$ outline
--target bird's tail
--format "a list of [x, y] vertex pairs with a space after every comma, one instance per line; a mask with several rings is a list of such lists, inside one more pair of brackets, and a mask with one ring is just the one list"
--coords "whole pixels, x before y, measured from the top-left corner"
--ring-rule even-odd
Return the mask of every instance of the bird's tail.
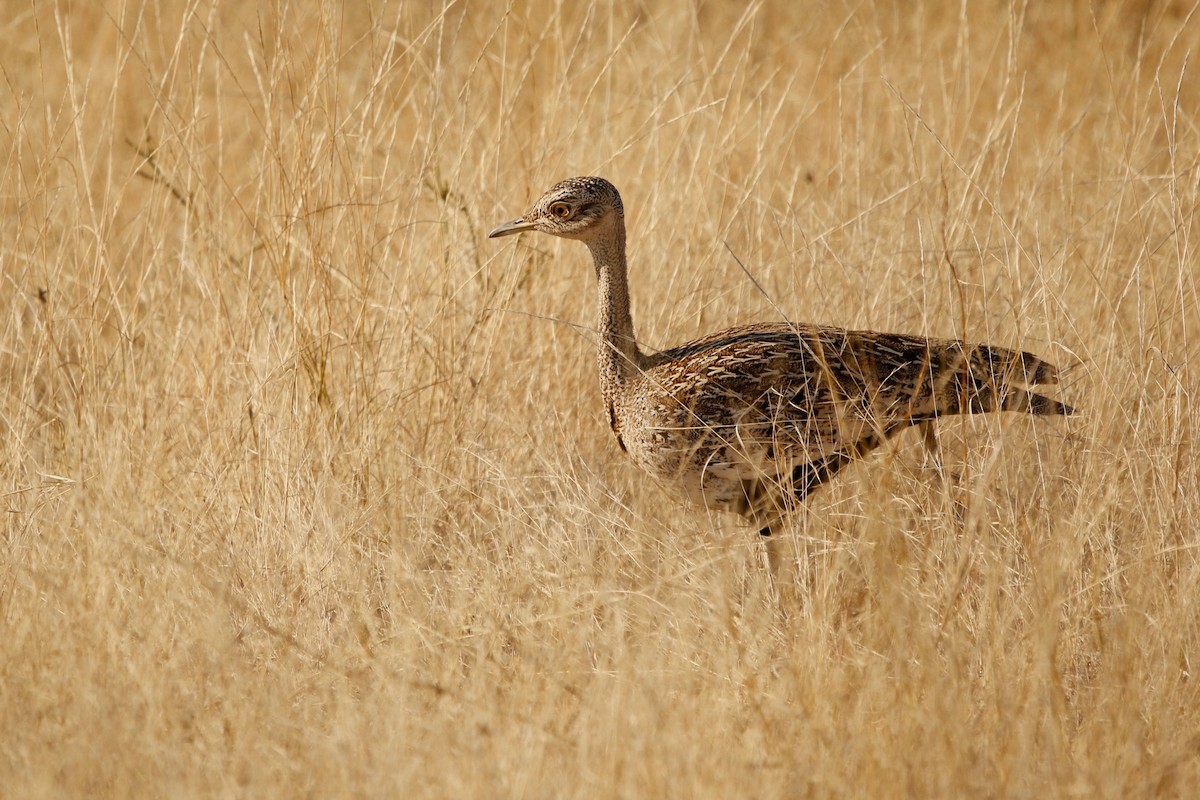
[[985, 345], [977, 345], [968, 349], [964, 348], [960, 368], [956, 370], [946, 398], [951, 406], [942, 413], [982, 413], [998, 410], [1003, 410], [1040, 415], [1071, 415], [1077, 412], [1073, 407], [1050, 397], [1031, 391], [1025, 387], [1054, 384], [1058, 382], [1059, 371], [1056, 366], [1030, 353]]
[[1020, 388], [1009, 387], [1002, 399], [1000, 409], [1008, 411], [1012, 411], [1038, 415], [1059, 415], [1068, 416], [1078, 413], [1074, 407], [1055, 399]]

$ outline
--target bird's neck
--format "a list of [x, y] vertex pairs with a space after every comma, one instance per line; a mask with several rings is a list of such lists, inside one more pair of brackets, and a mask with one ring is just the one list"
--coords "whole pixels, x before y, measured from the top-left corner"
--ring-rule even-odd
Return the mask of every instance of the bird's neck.
[[609, 406], [612, 410], [625, 383], [639, 372], [645, 359], [637, 346], [630, 309], [625, 252], [625, 230], [623, 221], [618, 215], [609, 230], [587, 243], [593, 257], [599, 292], [599, 339], [598, 358], [602, 391]]

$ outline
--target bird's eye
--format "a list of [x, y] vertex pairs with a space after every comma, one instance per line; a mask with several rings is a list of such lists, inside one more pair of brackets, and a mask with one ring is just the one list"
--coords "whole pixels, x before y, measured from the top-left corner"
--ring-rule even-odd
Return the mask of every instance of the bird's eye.
[[565, 220], [570, 218], [572, 214], [572, 209], [566, 202], [557, 202], [550, 205], [549, 210], [552, 215], [559, 219]]

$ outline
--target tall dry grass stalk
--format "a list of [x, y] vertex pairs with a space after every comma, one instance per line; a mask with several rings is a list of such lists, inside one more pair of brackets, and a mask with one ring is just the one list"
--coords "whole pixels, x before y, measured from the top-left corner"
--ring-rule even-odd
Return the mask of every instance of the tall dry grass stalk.
[[[9, 2], [0, 47], [0, 493], [4, 508], [0, 562], [0, 794], [32, 796], [725, 797], [1188, 796], [1200, 780], [1198, 485], [1196, 460], [1197, 204], [1200, 194], [1200, 20], [1189, 3], [512, 3], [343, 3]], [[813, 498], [794, 532], [806, 606], [784, 622], [773, 607], [753, 535], [729, 519], [679, 507], [620, 457], [599, 404], [590, 334], [595, 290], [585, 252], [568, 241], [483, 239], [557, 178], [601, 173], [622, 189], [629, 212], [634, 310], [644, 342], [659, 347], [738, 322], [791, 318], [991, 341], [1075, 364], [1062, 396], [1084, 412], [1064, 425], [1003, 416], [947, 424], [945, 476], [934, 476], [910, 435]], [[726, 242], [769, 293], [763, 298], [726, 252]]]

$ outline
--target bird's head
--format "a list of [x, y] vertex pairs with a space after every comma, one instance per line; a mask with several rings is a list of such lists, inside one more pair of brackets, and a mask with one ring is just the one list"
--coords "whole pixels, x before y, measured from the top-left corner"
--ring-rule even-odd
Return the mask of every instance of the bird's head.
[[524, 216], [501, 224], [488, 234], [489, 239], [529, 231], [538, 231], [570, 239], [590, 240], [608, 227], [623, 222], [623, 208], [621, 199], [615, 187], [605, 179], [597, 177], [577, 177], [564, 180], [551, 187]]

